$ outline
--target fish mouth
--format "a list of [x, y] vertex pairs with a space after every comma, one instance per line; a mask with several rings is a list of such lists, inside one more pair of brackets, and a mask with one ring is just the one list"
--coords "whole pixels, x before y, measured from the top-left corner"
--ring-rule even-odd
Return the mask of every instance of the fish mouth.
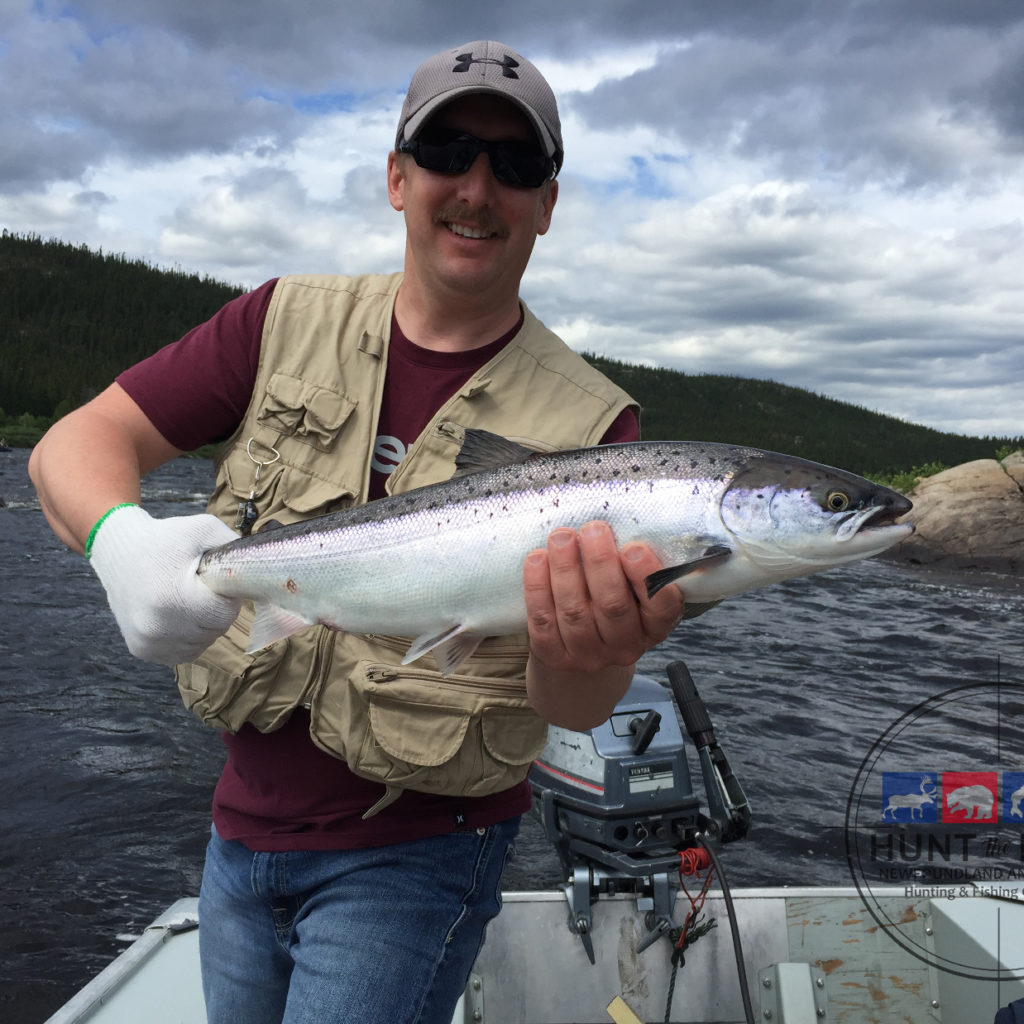
[[911, 510], [912, 502], [903, 496], [894, 493], [879, 503], [853, 512], [845, 519], [836, 531], [836, 539], [840, 541], [848, 540], [859, 535], [896, 529], [906, 530], [907, 536], [914, 531], [914, 525], [907, 523], [898, 523], [899, 518]]
[[896, 525], [910, 525], [897, 523], [898, 519], [911, 511], [913, 504], [908, 498], [898, 494], [871, 510], [869, 515], [864, 519], [863, 528], [871, 528], [886, 527]]

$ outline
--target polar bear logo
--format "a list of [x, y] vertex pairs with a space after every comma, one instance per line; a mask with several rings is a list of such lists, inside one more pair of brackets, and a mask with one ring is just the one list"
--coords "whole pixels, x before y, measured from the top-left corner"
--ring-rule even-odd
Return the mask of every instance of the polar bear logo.
[[946, 798], [947, 809], [951, 812], [967, 811], [966, 820], [974, 820], [991, 816], [995, 798], [992, 790], [986, 786], [978, 784], [962, 786], [951, 791]]

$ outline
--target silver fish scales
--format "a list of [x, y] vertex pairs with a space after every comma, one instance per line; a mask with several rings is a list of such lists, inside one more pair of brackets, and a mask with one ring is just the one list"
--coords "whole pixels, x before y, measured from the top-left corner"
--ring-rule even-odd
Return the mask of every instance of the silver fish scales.
[[599, 519], [609, 522], [620, 545], [640, 540], [652, 546], [666, 568], [647, 579], [649, 593], [673, 582], [684, 593], [689, 618], [735, 594], [779, 580], [809, 574], [879, 553], [912, 533], [913, 526], [895, 521], [912, 507], [906, 497], [856, 475], [797, 458], [741, 446], [689, 441], [639, 442], [541, 454], [484, 431], [468, 430], [457, 463], [460, 473], [448, 481], [231, 542], [204, 554], [198, 574], [217, 593], [254, 600], [257, 613], [249, 638], [252, 651], [316, 623], [357, 633], [383, 632], [411, 637], [406, 663], [432, 651], [444, 674], [453, 673], [485, 637], [523, 632], [527, 620], [522, 588], [522, 563], [528, 551], [545, 545], [551, 530]]

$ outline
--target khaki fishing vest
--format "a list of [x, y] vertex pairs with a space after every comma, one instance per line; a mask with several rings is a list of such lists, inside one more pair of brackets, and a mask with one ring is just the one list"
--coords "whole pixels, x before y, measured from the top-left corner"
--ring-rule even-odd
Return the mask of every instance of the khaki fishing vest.
[[[408, 788], [444, 795], [482, 796], [521, 782], [545, 741], [546, 725], [527, 702], [524, 677], [526, 635], [486, 639], [457, 675], [442, 678], [430, 654], [407, 667], [400, 664], [410, 638], [342, 634], [316, 625], [254, 654], [245, 654], [254, 608], [247, 602], [235, 624], [194, 663], [178, 666], [176, 673], [184, 704], [208, 724], [233, 732], [248, 722], [265, 733], [282, 726], [297, 706], [309, 708], [313, 741], [359, 774], [388, 786], [374, 813]], [[257, 532], [269, 519], [288, 524], [365, 502], [384, 382], [392, 312], [402, 275], [353, 277], [295, 276], [279, 280], [267, 311], [253, 396], [239, 428], [219, 451], [209, 511], [234, 527], [239, 506], [254, 492]], [[631, 399], [569, 349], [524, 307], [524, 323], [516, 337], [441, 407], [388, 480], [387, 491], [397, 493], [450, 478], [465, 428], [483, 428], [544, 450], [596, 444]]]

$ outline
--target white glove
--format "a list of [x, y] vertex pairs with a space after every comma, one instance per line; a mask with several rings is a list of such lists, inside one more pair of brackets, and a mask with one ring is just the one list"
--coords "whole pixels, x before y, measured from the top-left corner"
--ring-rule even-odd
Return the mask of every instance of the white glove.
[[88, 558], [107, 593], [108, 601], [130, 652], [139, 659], [169, 665], [192, 661], [228, 628], [240, 612], [241, 600], [215, 595], [195, 573], [201, 556], [206, 550], [237, 538], [236, 534], [213, 514], [203, 514], [157, 520], [135, 504], [115, 508], [97, 525]]

